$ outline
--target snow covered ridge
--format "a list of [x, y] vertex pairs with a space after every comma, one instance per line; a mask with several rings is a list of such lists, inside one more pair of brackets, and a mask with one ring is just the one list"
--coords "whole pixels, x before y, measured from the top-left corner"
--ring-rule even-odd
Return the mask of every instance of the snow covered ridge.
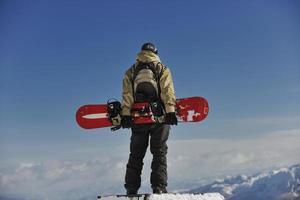
[[278, 170], [274, 170], [267, 173], [263, 173], [251, 176], [240, 175], [236, 177], [230, 177], [223, 180], [218, 180], [213, 183], [190, 191], [191, 192], [218, 192], [222, 194], [227, 200], [300, 200], [300, 164], [289, 167], [291, 168], [283, 168]]
[[144, 194], [138, 195], [134, 197], [128, 197], [124, 195], [118, 196], [114, 196], [98, 197], [98, 199], [103, 200], [225, 200], [223, 196], [221, 194], [217, 193], [207, 193], [205, 194]]

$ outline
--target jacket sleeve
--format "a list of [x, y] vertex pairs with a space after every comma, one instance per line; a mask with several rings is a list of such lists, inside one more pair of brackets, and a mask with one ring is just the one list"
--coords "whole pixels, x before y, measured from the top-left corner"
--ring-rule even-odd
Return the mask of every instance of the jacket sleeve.
[[121, 115], [131, 115], [131, 109], [132, 105], [134, 102], [132, 87], [131, 78], [131, 73], [130, 68], [125, 74], [123, 81], [122, 101], [122, 108]]
[[167, 113], [171, 112], [175, 112], [176, 100], [174, 86], [171, 73], [169, 69], [170, 68], [165, 68], [161, 77], [160, 80], [161, 94], [161, 98], [165, 106], [166, 111]]

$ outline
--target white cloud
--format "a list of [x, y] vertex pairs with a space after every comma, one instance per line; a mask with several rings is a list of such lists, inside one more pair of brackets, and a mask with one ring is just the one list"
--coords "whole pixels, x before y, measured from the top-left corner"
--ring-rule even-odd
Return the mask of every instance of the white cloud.
[[75, 161], [49, 161], [41, 163], [22, 163], [11, 173], [0, 173], [0, 195], [6, 195], [20, 197], [25, 197], [31, 199], [79, 199], [82, 197], [91, 196], [95, 198], [99, 191], [111, 191], [116, 188], [110, 186], [115, 185], [123, 175], [123, 167], [127, 163], [112, 159], [107, 159], [105, 160], [92, 160], [87, 162]]
[[180, 174], [184, 174], [184, 177], [189, 179], [198, 178], [210, 178], [213, 176], [223, 176], [227, 174], [252, 173], [261, 170], [269, 169], [276, 167], [288, 166], [300, 162], [300, 129], [293, 129], [295, 130], [277, 131], [260, 138], [250, 139], [229, 140], [223, 139], [217, 139], [174, 141], [170, 142], [170, 155], [169, 162], [171, 166], [170, 171], [170, 177], [176, 178], [180, 179]]
[[[299, 156], [300, 152], [300, 128], [295, 130], [277, 131], [260, 138], [236, 140], [216, 139], [174, 140], [169, 140], [168, 169], [170, 190], [189, 189], [197, 187], [202, 183], [217, 178], [222, 178], [226, 175], [248, 174], [277, 167], [288, 166], [300, 162]], [[83, 197], [89, 197], [93, 199], [99, 194], [120, 193], [124, 193], [123, 185], [126, 165], [128, 156], [124, 151], [121, 155], [114, 157], [103, 157], [86, 161], [77, 160], [63, 161], [55, 160], [38, 163], [34, 162], [22, 163], [14, 169], [0, 171], [0, 196], [5, 195], [11, 195], [33, 199], [80, 199]], [[142, 191], [149, 191], [150, 187], [149, 183], [151, 155], [148, 153], [145, 162], [143, 174], [143, 186]]]

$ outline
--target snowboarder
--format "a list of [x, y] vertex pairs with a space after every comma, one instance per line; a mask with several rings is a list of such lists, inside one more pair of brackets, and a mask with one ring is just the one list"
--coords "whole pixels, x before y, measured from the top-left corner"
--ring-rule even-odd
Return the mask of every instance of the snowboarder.
[[[170, 129], [170, 125], [177, 125], [177, 120], [175, 110], [176, 98], [171, 74], [169, 68], [162, 64], [158, 55], [158, 51], [154, 44], [150, 43], [144, 43], [141, 48], [141, 52], [137, 53], [136, 63], [131, 66], [126, 72], [123, 81], [121, 124], [123, 128], [131, 128], [132, 132], [130, 146], [130, 153], [125, 176], [125, 186], [128, 195], [136, 195], [141, 184], [141, 175], [143, 164], [143, 160], [150, 140], [150, 150], [153, 155], [151, 167], [152, 171], [150, 180], [153, 193], [167, 193], [167, 161], [166, 156], [168, 148], [166, 142], [168, 138]], [[165, 113], [165, 123], [163, 124], [158, 123], [150, 125], [133, 125], [131, 114], [131, 108], [132, 104], [137, 102], [144, 102], [155, 103], [158, 109], [157, 113]]]

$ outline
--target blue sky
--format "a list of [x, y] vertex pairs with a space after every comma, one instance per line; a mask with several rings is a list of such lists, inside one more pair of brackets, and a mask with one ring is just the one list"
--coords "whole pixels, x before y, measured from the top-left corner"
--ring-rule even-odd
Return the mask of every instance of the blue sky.
[[129, 145], [129, 131], [112, 132], [108, 129], [83, 130], [76, 125], [74, 116], [77, 108], [84, 104], [105, 102], [112, 97], [120, 99], [122, 78], [125, 71], [135, 60], [135, 56], [144, 42], [151, 41], [157, 45], [162, 60], [172, 71], [177, 97], [200, 96], [207, 98], [210, 104], [210, 114], [203, 123], [181, 125], [173, 128], [170, 140], [194, 140], [201, 139], [250, 140], [279, 131], [298, 130], [300, 118], [300, 24], [300, 3], [296, 1], [156, 1], [146, 3], [141, 1], [12, 1], [0, 2], [0, 112], [0, 162], [2, 166], [16, 165], [25, 162], [35, 162], [51, 160], [86, 159], [108, 155], [118, 155], [119, 147]]

